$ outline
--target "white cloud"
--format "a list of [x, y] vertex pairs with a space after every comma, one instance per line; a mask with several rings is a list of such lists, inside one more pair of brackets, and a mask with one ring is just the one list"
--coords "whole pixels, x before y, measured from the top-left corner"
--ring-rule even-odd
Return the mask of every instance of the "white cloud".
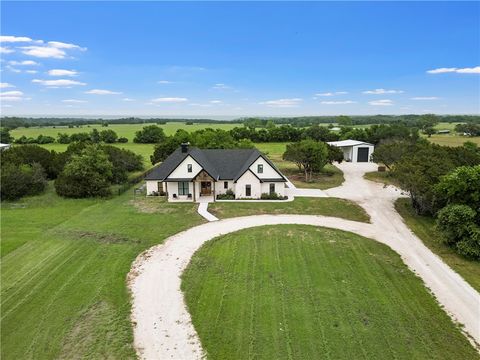
[[163, 97], [159, 98], [156, 98], [151, 100], [152, 102], [157, 103], [180, 103], [188, 101], [188, 99], [187, 98], [179, 97]]
[[33, 79], [32, 82], [35, 83], [50, 87], [61, 87], [79, 85], [85, 85], [87, 84], [81, 82], [68, 79], [48, 80]]
[[214, 104], [220, 104], [223, 102], [220, 100], [212, 100], [210, 101], [209, 102], [209, 103]]
[[0, 42], [16, 43], [17, 42], [32, 42], [35, 41], [28, 37], [24, 37], [8, 36], [0, 36]]
[[25, 60], [23, 61], [9, 61], [10, 66], [11, 65], [22, 66], [35, 66], [40, 64], [36, 62], [31, 60]]
[[13, 91], [0, 92], [0, 101], [3, 102], [10, 102], [21, 101], [24, 99], [23, 96], [23, 92], [15, 90]]
[[356, 103], [356, 101], [346, 100], [344, 101], [321, 101], [321, 104], [330, 105], [337, 105], [352, 104]]
[[56, 41], [49, 41], [48, 44], [51, 47], [59, 49], [77, 49], [83, 51], [87, 50], [87, 49], [74, 44], [69, 43], [65, 43]]
[[409, 98], [412, 100], [436, 100], [440, 98], [433, 96], [429, 96], [427, 97], [415, 97]]
[[10, 88], [15, 87], [14, 85], [4, 82], [1, 82], [0, 84], [0, 88]]
[[84, 103], [88, 102], [84, 100], [72, 99], [66, 99], [61, 101], [64, 103], [69, 103], [73, 104], [78, 103]]
[[25, 47], [21, 47], [23, 53], [27, 55], [42, 58], [53, 58], [62, 59], [66, 57], [66, 52], [58, 48], [45, 46], [27, 46]]
[[369, 105], [376, 106], [391, 106], [393, 105], [393, 101], [389, 99], [385, 99], [383, 100], [376, 100], [368, 102]]
[[426, 72], [430, 74], [452, 73], [476, 74], [480, 74], [480, 66], [475, 66], [477, 67], [469, 68], [454, 68], [456, 67], [450, 68], [440, 68], [429, 70]]
[[5, 67], [10, 71], [16, 73], [21, 73], [21, 70], [19, 69], [14, 68], [8, 65]]
[[1, 46], [0, 49], [0, 53], [3, 54], [7, 54], [15, 52], [13, 51], [15, 50], [5, 47]]
[[277, 107], [282, 108], [295, 107], [299, 106], [300, 102], [304, 101], [303, 100], [299, 98], [287, 98], [285, 99], [281, 99], [265, 101], [266, 102], [260, 102], [260, 104], [266, 105], [270, 107]]
[[121, 100], [127, 102], [131, 102], [135, 101], [135, 99], [129, 98], [124, 98]]
[[214, 87], [213, 85], [212, 89], [221, 90], [226, 90], [231, 89], [231, 87], [226, 85], [227, 84], [220, 83], [216, 83], [218, 84], [214, 84]]
[[34, 74], [38, 73], [38, 71], [36, 70], [25, 70], [25, 73]]
[[73, 70], [55, 69], [53, 69], [48, 71], [48, 75], [53, 76], [75, 76], [78, 74], [77, 71]]
[[160, 80], [156, 83], [161, 84], [170, 84], [174, 82], [167, 80], [166, 80]]
[[399, 94], [405, 92], [401, 90], [388, 90], [380, 88], [380, 89], [369, 90], [367, 91], [363, 91], [363, 94], [372, 94], [376, 95], [389, 94]]
[[121, 94], [121, 92], [117, 92], [108, 90], [100, 89], [93, 89], [85, 92], [87, 94], [104, 95], [114, 95]]
[[348, 92], [344, 91], [336, 91], [338, 92], [333, 92], [319, 93], [315, 94], [315, 96], [322, 97], [327, 97], [331, 96], [340, 95], [348, 94]]

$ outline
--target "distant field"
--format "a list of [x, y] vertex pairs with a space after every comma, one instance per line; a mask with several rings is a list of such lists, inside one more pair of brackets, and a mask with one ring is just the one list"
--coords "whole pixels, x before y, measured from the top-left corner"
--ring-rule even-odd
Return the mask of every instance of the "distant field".
[[437, 144], [447, 146], [461, 146], [466, 142], [472, 142], [478, 144], [476, 145], [480, 145], [480, 137], [468, 137], [457, 135], [446, 134], [444, 135], [433, 135], [429, 138], [426, 138], [430, 141]]
[[193, 323], [209, 359], [467, 359], [478, 359], [478, 354], [425, 287], [422, 281], [408, 269], [399, 256], [387, 246], [351, 233], [311, 226], [289, 225], [259, 227], [241, 231], [217, 238], [205, 244], [194, 256], [183, 276], [182, 286]]
[[[135, 135], [135, 132], [152, 123], [146, 123], [144, 124], [112, 124], [107, 127], [103, 127], [98, 124], [86, 125], [79, 128], [69, 128], [65, 126], [18, 128], [11, 131], [11, 135], [15, 138], [21, 137], [23, 135], [36, 138], [39, 134], [51, 136], [56, 138], [58, 133], [65, 133], [70, 134], [82, 132], [90, 132], [94, 127], [98, 130], [111, 129], [115, 131], [119, 137], [125, 137], [132, 141]], [[199, 124], [187, 125], [184, 123], [171, 122], [164, 125], [158, 125], [164, 129], [166, 135], [172, 135], [179, 129], [183, 129], [189, 132], [210, 127], [211, 128], [229, 130], [242, 124]]]

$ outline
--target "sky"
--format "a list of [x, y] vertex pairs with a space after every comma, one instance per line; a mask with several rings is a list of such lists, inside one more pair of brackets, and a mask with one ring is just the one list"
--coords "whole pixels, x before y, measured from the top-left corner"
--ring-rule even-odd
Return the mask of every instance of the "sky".
[[415, 113], [460, 114], [480, 114], [480, 2], [150, 2], [2, 2], [1, 7], [1, 115], [109, 116], [183, 116], [206, 117], [327, 115], [409, 114]]

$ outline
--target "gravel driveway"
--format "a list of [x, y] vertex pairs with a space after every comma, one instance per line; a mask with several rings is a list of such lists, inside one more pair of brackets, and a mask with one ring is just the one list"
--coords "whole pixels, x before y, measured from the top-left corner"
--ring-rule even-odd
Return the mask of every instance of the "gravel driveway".
[[410, 231], [394, 208], [394, 200], [403, 195], [399, 190], [363, 179], [363, 174], [376, 168], [374, 164], [357, 164], [345, 163], [338, 166], [344, 173], [346, 181], [339, 187], [324, 191], [328, 195], [352, 200], [364, 207], [371, 217], [372, 224], [350, 221], [338, 218], [310, 215], [266, 215], [232, 218], [200, 225], [166, 239], [164, 243], [154, 247], [139, 256], [134, 263], [128, 277], [133, 300], [132, 319], [134, 326], [134, 341], [139, 357], [145, 359], [195, 359], [203, 356], [197, 333], [192, 325], [190, 316], [186, 308], [180, 287], [181, 281], [180, 277], [193, 255], [206, 241], [224, 234], [255, 226], [282, 224], [300, 224], [321, 226], [349, 231], [385, 243], [402, 256], [405, 263], [424, 281], [450, 316], [457, 321], [465, 325], [464, 331], [480, 344], [480, 295], [438, 257], [434, 254]]

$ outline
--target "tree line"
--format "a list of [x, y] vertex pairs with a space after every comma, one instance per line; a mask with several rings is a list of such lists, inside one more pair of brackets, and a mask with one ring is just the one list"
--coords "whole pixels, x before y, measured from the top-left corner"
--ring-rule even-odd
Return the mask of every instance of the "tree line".
[[466, 142], [462, 147], [451, 147], [436, 145], [423, 139], [414, 141], [393, 141], [384, 143], [377, 147], [373, 155], [373, 161], [385, 164], [390, 170], [389, 174], [410, 194], [411, 203], [417, 214], [436, 217], [437, 227], [445, 234], [443, 241], [455, 248], [460, 254], [480, 260], [480, 148], [472, 142]]

